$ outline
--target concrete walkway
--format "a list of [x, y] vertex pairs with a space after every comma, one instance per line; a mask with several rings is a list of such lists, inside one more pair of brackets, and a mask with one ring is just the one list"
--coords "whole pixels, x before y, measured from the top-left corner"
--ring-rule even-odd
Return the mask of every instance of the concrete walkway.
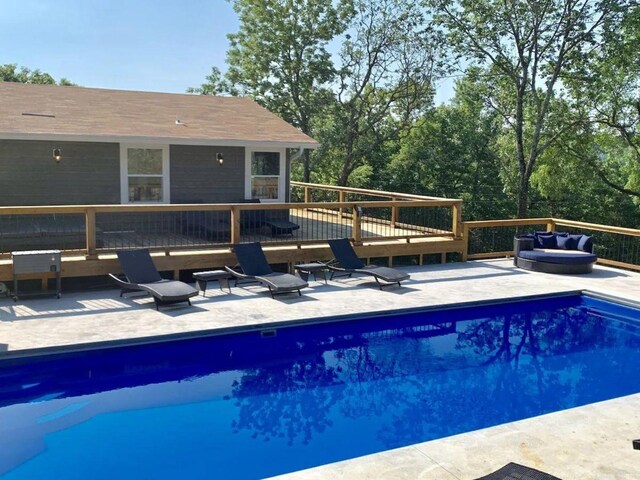
[[[207, 298], [197, 297], [191, 306], [177, 306], [156, 311], [150, 298], [118, 298], [118, 290], [111, 290], [64, 294], [62, 299], [32, 299], [15, 304], [9, 299], [0, 299], [0, 358], [46, 348], [69, 347], [94, 343], [151, 339], [168, 335], [194, 335], [237, 328], [263, 328], [312, 318], [369, 312], [385, 312], [396, 309], [481, 301], [586, 289], [634, 301], [640, 299], [640, 274], [602, 267], [587, 276], [562, 276], [528, 272], [514, 268], [510, 260], [493, 260], [407, 268], [413, 278], [403, 287], [380, 291], [367, 278], [343, 279], [327, 284], [312, 281], [302, 298], [295, 295], [270, 298], [261, 287], [255, 285], [232, 289], [231, 294], [220, 291], [213, 283]], [[326, 479], [473, 479], [491, 472], [512, 461], [543, 470], [566, 480], [581, 479], [640, 479], [640, 451], [631, 450], [631, 439], [640, 437], [640, 395], [634, 395], [447, 438], [294, 473], [281, 478]]]

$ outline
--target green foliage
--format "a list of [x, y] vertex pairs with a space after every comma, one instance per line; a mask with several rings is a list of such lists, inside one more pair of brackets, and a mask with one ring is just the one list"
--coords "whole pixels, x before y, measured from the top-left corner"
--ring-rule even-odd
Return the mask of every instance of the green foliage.
[[523, 0], [511, 2], [495, 2], [491, 0], [427, 0], [426, 3], [432, 7], [436, 21], [446, 32], [450, 44], [459, 57], [483, 69], [490, 86], [487, 90], [487, 104], [502, 116], [505, 127], [513, 141], [514, 150], [504, 160], [516, 160], [518, 175], [518, 216], [525, 216], [529, 207], [529, 195], [530, 181], [538, 160], [545, 150], [553, 145], [564, 130], [573, 126], [568, 117], [562, 115], [551, 121], [552, 105], [558, 93], [561, 80], [578, 64], [584, 63], [590, 52], [603, 46], [606, 40], [606, 31], [619, 23], [619, 13], [627, 2], [619, 0], [601, 0], [597, 2], [586, 0], [571, 0], [553, 1]]
[[442, 45], [438, 36], [430, 29], [421, 9], [412, 0], [386, 0], [366, 1], [360, 0], [355, 2], [355, 14], [350, 30], [353, 34], [346, 37], [340, 52], [340, 63], [336, 100], [330, 112], [333, 129], [328, 136], [343, 154], [341, 169], [336, 180], [339, 185], [347, 185], [352, 174], [356, 170], [368, 164], [375, 170], [383, 169], [388, 155], [388, 144], [397, 141], [432, 103], [433, 93], [432, 79], [435, 73], [442, 71], [438, 50]]
[[[223, 78], [218, 69], [214, 68], [205, 85], [191, 91], [198, 93], [228, 93], [234, 95], [248, 95], [264, 106], [307, 134], [312, 134], [311, 126], [315, 115], [319, 115], [332, 101], [333, 95], [329, 86], [337, 74], [326, 45], [346, 29], [352, 14], [351, 1], [334, 2], [330, 0], [231, 0], [240, 20], [240, 31], [229, 35], [230, 48], [227, 54], [228, 70]], [[303, 179], [309, 181], [311, 169], [309, 153], [303, 154]]]
[[[520, 0], [509, 2], [458, 0], [384, 0], [337, 2], [326, 0], [233, 0], [242, 27], [232, 36], [225, 76], [216, 67], [203, 85], [192, 93], [248, 95], [319, 141], [322, 146], [292, 165], [292, 177], [317, 182], [393, 190], [464, 199], [464, 219], [505, 218], [513, 215], [554, 216], [630, 226], [640, 226], [640, 58], [640, 6], [630, 0]], [[434, 85], [441, 76], [453, 72], [464, 72], [456, 83], [456, 95], [449, 104], [433, 108]], [[330, 44], [340, 46], [333, 58], [328, 52]]]
[[61, 78], [58, 82], [49, 74], [41, 71], [39, 69], [33, 70], [23, 66], [18, 69], [18, 64], [5, 64], [0, 66], [0, 81], [35, 84], [46, 84], [68, 86], [73, 86], [74, 84], [65, 78]]
[[458, 84], [455, 97], [451, 105], [439, 106], [425, 115], [402, 141], [399, 151], [383, 174], [387, 181], [383, 187], [393, 190], [452, 198], [462, 198], [465, 202], [465, 219], [483, 219], [489, 216], [507, 216], [514, 199], [505, 192], [499, 175], [500, 165], [494, 148], [497, 137], [497, 115], [485, 110], [474, 84], [467, 79], [463, 79]]

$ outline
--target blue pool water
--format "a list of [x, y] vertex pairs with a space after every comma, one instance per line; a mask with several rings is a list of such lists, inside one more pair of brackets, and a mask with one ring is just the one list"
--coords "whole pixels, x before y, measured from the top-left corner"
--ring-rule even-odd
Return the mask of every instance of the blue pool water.
[[0, 364], [0, 475], [5, 479], [261, 478], [639, 392], [640, 311], [588, 297], [573, 296], [435, 312], [426, 312], [278, 329], [276, 336], [262, 336], [257, 332], [99, 351]]

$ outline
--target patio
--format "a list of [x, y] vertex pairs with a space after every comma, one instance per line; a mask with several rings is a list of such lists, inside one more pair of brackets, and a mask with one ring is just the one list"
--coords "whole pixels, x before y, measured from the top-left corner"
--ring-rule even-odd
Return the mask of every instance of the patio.
[[[405, 268], [413, 276], [405, 287], [380, 291], [364, 278], [342, 279], [329, 283], [313, 282], [302, 297], [284, 296], [271, 299], [259, 286], [233, 287], [231, 295], [212, 287], [206, 298], [197, 297], [190, 308], [181, 306], [155, 311], [148, 297], [120, 299], [117, 290], [65, 293], [62, 299], [34, 299], [14, 304], [10, 299], [0, 299], [0, 350], [5, 358], [32, 350], [107, 342], [151, 341], [160, 336], [188, 336], [239, 329], [270, 328], [317, 317], [319, 312], [326, 317], [416, 307], [441, 305], [582, 290], [589, 290], [634, 301], [640, 288], [640, 274], [597, 265], [593, 274], [585, 276], [554, 276], [515, 269], [510, 260], [502, 259]], [[565, 479], [636, 479], [640, 457], [631, 448], [631, 439], [639, 437], [640, 398], [639, 394], [517, 422], [290, 474], [282, 478], [396, 478], [471, 479], [488, 473], [511, 461], [541, 469]]]

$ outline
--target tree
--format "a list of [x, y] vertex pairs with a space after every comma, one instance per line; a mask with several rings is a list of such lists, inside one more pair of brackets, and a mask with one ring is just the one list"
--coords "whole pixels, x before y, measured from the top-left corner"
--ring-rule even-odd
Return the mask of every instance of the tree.
[[402, 138], [398, 152], [381, 176], [387, 181], [382, 184], [383, 189], [452, 198], [463, 198], [465, 218], [469, 220], [501, 217], [506, 215], [513, 199], [505, 192], [500, 176], [501, 167], [495, 145], [500, 124], [497, 114], [485, 109], [481, 94], [473, 77], [465, 77], [457, 81], [455, 96], [450, 104], [439, 106], [431, 110], [418, 120], [408, 135]]
[[5, 64], [0, 66], [0, 81], [11, 82], [37, 84], [47, 84], [67, 86], [73, 86], [74, 84], [65, 78], [61, 78], [58, 82], [49, 74], [41, 71], [39, 69], [33, 70], [23, 66], [18, 70], [17, 64]]
[[[351, 1], [334, 2], [330, 0], [233, 0], [234, 8], [240, 18], [240, 31], [229, 35], [230, 48], [227, 54], [228, 70], [223, 80], [214, 68], [208, 85], [212, 85], [211, 91], [217, 93], [223, 92], [251, 96], [259, 103], [300, 129], [304, 134], [312, 135], [312, 119], [331, 102], [332, 94], [328, 87], [336, 73], [327, 47], [328, 43], [344, 31], [352, 14]], [[308, 150], [303, 156], [304, 180], [309, 181], [311, 169]]]
[[575, 76], [566, 82], [574, 104], [575, 116], [580, 124], [579, 136], [564, 138], [562, 146], [564, 153], [580, 160], [596, 173], [604, 184], [617, 191], [640, 200], [640, 67], [640, 52], [637, 47], [640, 37], [640, 6], [636, 4], [622, 13], [619, 22], [612, 22], [605, 25], [603, 36], [606, 40], [602, 48], [592, 50], [576, 68]]
[[432, 104], [433, 92], [432, 80], [434, 73], [440, 68], [438, 50], [439, 44], [426, 27], [423, 12], [410, 0], [382, 0], [370, 1], [358, 0], [355, 4], [356, 13], [350, 29], [354, 36], [347, 36], [340, 52], [341, 66], [338, 79], [336, 102], [330, 111], [331, 119], [330, 137], [343, 157], [337, 180], [338, 185], [346, 185], [351, 174], [384, 148], [387, 142], [395, 140]]
[[491, 86], [487, 100], [489, 106], [499, 113], [512, 134], [518, 175], [518, 216], [523, 217], [527, 214], [529, 199], [530, 180], [540, 156], [566, 131], [577, 126], [571, 122], [549, 122], [552, 99], [562, 90], [562, 81], [573, 65], [594, 49], [603, 48], [606, 38], [602, 33], [604, 26], [617, 23], [628, 2], [624, 0], [521, 0], [506, 2], [494, 2], [490, 0], [426, 0], [434, 11], [436, 21], [445, 29], [451, 44], [459, 56], [471, 65], [482, 67], [490, 79]]

